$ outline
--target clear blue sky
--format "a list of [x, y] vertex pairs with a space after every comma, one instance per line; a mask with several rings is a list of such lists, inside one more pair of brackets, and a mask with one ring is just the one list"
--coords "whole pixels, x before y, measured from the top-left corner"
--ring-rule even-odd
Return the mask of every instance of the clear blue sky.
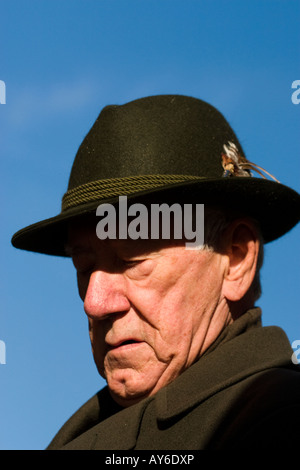
[[[300, 0], [68, 0], [0, 0], [0, 79], [6, 83], [6, 104], [0, 105], [1, 222], [1, 290], [0, 339], [6, 344], [6, 364], [0, 364], [0, 449], [43, 449], [66, 419], [85, 401], [104, 385], [94, 366], [88, 338], [87, 323], [77, 292], [75, 275], [70, 261], [16, 250], [10, 244], [11, 235], [20, 228], [59, 213], [61, 197], [65, 191], [71, 165], [79, 144], [104, 105], [124, 102], [150, 94], [173, 93], [187, 94], [206, 100], [221, 110], [236, 131], [249, 159], [263, 166], [282, 182], [300, 192], [300, 106], [292, 103], [292, 82], [300, 79]], [[299, 226], [283, 238], [268, 245], [262, 275], [263, 295], [257, 305], [262, 306], [264, 325], [277, 324], [285, 330], [291, 342], [300, 339], [299, 302]]]

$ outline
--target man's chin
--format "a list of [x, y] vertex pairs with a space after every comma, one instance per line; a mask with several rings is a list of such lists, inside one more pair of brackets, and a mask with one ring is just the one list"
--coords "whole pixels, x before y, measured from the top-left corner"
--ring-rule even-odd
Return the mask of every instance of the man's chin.
[[145, 387], [145, 381], [136, 383], [134, 380], [125, 379], [125, 378], [117, 380], [114, 378], [113, 380], [109, 375], [106, 379], [111, 396], [116, 403], [125, 408], [131, 406], [152, 395], [156, 393], [157, 383], [152, 383], [147, 387]]

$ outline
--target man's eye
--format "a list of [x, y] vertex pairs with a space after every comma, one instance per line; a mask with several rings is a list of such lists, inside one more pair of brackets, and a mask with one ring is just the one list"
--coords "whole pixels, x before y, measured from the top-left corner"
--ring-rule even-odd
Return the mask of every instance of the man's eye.
[[81, 268], [77, 268], [77, 273], [81, 275], [90, 275], [92, 273], [93, 269], [92, 267], [79, 267]]
[[149, 259], [133, 259], [131, 260], [124, 260], [124, 265], [125, 269], [128, 273], [128, 275], [136, 276], [140, 277], [141, 276], [143, 277], [150, 274], [150, 273], [153, 269], [153, 260]]
[[77, 277], [80, 278], [89, 278], [94, 270], [94, 267], [89, 265], [90, 266], [80, 266], [76, 267]]
[[78, 273], [83, 275], [91, 273], [94, 267], [94, 260], [89, 256], [77, 255], [72, 257], [73, 263], [75, 268]]
[[122, 261], [123, 265], [127, 270], [127, 268], [129, 269], [134, 267], [143, 261], [141, 260], [136, 260], [128, 259], [130, 260], [124, 259]]

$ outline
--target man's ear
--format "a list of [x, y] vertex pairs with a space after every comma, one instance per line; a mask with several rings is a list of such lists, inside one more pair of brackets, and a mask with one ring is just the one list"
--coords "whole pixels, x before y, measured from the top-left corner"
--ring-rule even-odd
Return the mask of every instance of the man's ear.
[[224, 253], [227, 258], [227, 269], [225, 273], [223, 285], [223, 294], [228, 301], [235, 302], [241, 300], [248, 292], [255, 276], [260, 242], [257, 232], [254, 225], [249, 219], [241, 219], [233, 222], [226, 231], [224, 235]]

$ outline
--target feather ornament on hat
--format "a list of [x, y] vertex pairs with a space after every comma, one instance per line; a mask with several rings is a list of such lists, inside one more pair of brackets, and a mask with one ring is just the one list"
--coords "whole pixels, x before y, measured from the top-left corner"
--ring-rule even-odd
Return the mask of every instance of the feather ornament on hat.
[[231, 176], [248, 177], [252, 175], [250, 170], [257, 172], [261, 176], [266, 179], [265, 173], [267, 175], [275, 181], [279, 183], [279, 181], [272, 175], [261, 167], [247, 160], [245, 157], [241, 156], [235, 144], [229, 141], [227, 145], [224, 144], [223, 147], [225, 153], [222, 153], [222, 165], [224, 170], [223, 177]]

